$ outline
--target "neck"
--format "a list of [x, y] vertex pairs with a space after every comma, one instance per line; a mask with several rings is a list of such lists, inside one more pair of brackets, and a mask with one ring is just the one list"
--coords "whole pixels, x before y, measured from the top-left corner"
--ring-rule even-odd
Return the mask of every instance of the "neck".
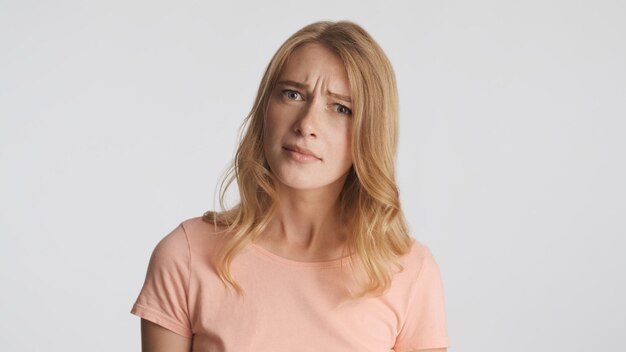
[[339, 218], [339, 195], [344, 182], [338, 182], [321, 190], [294, 190], [283, 185], [279, 185], [279, 207], [269, 226], [261, 237], [260, 242], [271, 251], [284, 257], [291, 258], [302, 261], [329, 260], [341, 257], [346, 234], [344, 226]]

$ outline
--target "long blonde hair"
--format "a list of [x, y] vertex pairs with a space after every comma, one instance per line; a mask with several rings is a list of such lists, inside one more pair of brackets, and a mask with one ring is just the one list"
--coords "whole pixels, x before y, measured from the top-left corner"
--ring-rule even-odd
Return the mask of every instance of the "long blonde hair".
[[[285, 62], [296, 49], [310, 42], [320, 43], [333, 50], [342, 60], [346, 68], [352, 99], [352, 138], [351, 145], [353, 164], [339, 197], [340, 220], [349, 228], [345, 251], [355, 254], [367, 279], [362, 290], [354, 299], [370, 295], [381, 295], [391, 284], [394, 266], [403, 270], [399, 257], [409, 252], [412, 244], [401, 208], [395, 177], [395, 162], [398, 128], [398, 105], [395, 75], [388, 59], [380, 47], [364, 29], [349, 21], [330, 22], [324, 21], [305, 26], [285, 41], [272, 58], [262, 78], [253, 107], [242, 125], [242, 137], [232, 164], [223, 177], [220, 188], [221, 212], [211, 211], [204, 213], [203, 220], [218, 226], [225, 226], [226, 239], [215, 257], [215, 265], [222, 282], [230, 284], [240, 295], [244, 291], [231, 275], [230, 265], [235, 256], [266, 229], [277, 208], [278, 200], [276, 188], [277, 180], [270, 171], [263, 150], [263, 131], [264, 115], [271, 95]], [[227, 210], [224, 201], [227, 190], [236, 179], [239, 191], [239, 204]]]

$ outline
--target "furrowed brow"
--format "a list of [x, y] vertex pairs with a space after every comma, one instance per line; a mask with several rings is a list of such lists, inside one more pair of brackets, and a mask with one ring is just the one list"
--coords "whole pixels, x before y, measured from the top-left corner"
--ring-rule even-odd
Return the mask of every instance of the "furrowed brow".
[[[293, 86], [299, 89], [308, 90], [308, 85], [304, 83], [291, 80], [282, 80], [277, 83], [280, 85], [284, 85]], [[327, 93], [331, 96], [343, 101], [350, 103], [352, 102], [350, 96], [340, 94], [328, 91]]]
[[283, 85], [288, 85], [296, 87], [300, 89], [307, 89], [308, 87], [309, 86], [303, 83], [290, 80], [282, 80], [277, 83]]
[[350, 97], [345, 95], [340, 95], [342, 94], [335, 93], [328, 91], [328, 94], [331, 96], [344, 101], [350, 103], [352, 102]]

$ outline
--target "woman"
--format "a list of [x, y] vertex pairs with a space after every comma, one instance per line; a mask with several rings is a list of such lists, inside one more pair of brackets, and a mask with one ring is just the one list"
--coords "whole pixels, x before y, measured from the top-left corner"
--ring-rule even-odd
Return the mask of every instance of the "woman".
[[443, 291], [438, 267], [428, 248], [409, 236], [400, 206], [395, 177], [395, 156], [397, 140], [397, 94], [394, 74], [387, 57], [368, 33], [354, 23], [344, 21], [311, 23], [290, 37], [276, 52], [263, 77], [230, 173], [222, 184], [221, 201], [230, 183], [237, 181], [241, 201], [233, 208], [186, 220], [158, 243], [151, 257], [144, 285], [131, 312], [141, 317], [143, 351], [305, 351], [445, 351], [448, 346]]

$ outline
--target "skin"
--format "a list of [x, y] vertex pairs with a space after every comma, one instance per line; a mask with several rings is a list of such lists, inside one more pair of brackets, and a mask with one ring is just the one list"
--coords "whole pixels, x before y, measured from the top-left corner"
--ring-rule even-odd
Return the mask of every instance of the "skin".
[[[264, 123], [264, 152], [271, 170], [278, 180], [279, 208], [267, 231], [263, 234], [258, 244], [283, 257], [305, 261], [325, 260], [338, 258], [346, 237], [338, 218], [338, 197], [352, 164], [350, 143], [352, 122], [349, 85], [344, 65], [338, 56], [321, 44], [308, 44], [294, 51], [278, 78], [278, 84], [272, 93]], [[290, 153], [283, 148], [290, 143], [310, 149], [320, 159], [310, 163], [303, 163], [293, 159]]]
[[188, 352], [192, 350], [192, 339], [182, 336], [159, 325], [142, 318], [141, 321], [141, 330], [142, 352]]
[[[258, 244], [283, 257], [299, 261], [319, 261], [339, 258], [345, 242], [345, 232], [338, 219], [338, 198], [352, 163], [350, 144], [351, 138], [351, 110], [349, 85], [344, 65], [338, 56], [321, 44], [307, 44], [293, 53], [280, 74], [277, 85], [272, 93], [264, 123], [264, 153], [272, 172], [278, 180], [279, 207], [266, 232], [261, 235]], [[142, 352], [191, 352], [192, 339], [186, 338], [147, 320], [141, 319]], [[282, 148], [288, 144], [295, 144], [311, 150], [319, 159], [312, 162], [302, 162], [295, 159], [292, 153]], [[425, 352], [445, 352], [446, 348], [421, 350]]]

